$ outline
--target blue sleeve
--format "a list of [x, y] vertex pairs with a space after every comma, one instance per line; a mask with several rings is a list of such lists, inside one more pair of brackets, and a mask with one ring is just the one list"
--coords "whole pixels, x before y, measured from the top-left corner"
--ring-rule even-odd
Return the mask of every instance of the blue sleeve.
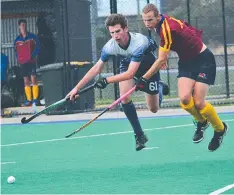
[[40, 48], [40, 43], [36, 35], [32, 34], [34, 35], [32, 36], [34, 40], [36, 43], [36, 47], [32, 54], [32, 58], [34, 58], [39, 54]]
[[106, 49], [104, 46], [101, 52], [101, 57], [100, 57], [103, 62], [107, 62], [109, 60], [110, 56], [106, 50]]
[[140, 47], [134, 51], [133, 55], [131, 57], [131, 61], [136, 62], [141, 62], [143, 59], [146, 48], [143, 46]]
[[1, 53], [1, 81], [6, 81], [7, 77], [7, 73], [8, 63], [8, 56], [4, 55], [6, 54]]

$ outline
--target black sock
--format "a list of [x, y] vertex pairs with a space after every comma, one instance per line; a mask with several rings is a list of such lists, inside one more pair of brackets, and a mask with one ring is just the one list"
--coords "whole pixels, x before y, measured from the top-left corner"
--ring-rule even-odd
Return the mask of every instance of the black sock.
[[136, 109], [134, 105], [131, 100], [131, 102], [130, 102], [126, 104], [123, 104], [122, 102], [122, 107], [124, 112], [128, 119], [131, 124], [132, 127], [135, 133], [135, 135], [139, 137], [140, 136], [143, 134], [144, 134], [141, 127], [137, 114]]

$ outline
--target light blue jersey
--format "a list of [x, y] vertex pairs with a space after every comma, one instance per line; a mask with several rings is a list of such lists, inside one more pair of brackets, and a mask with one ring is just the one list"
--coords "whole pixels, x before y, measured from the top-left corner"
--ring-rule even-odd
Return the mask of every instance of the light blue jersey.
[[139, 33], [133, 33], [129, 32], [130, 36], [130, 41], [128, 47], [125, 49], [120, 46], [119, 45], [114, 39], [110, 39], [105, 45], [102, 50], [101, 55], [101, 60], [104, 62], [108, 61], [111, 55], [112, 56], [119, 56], [123, 57], [127, 60], [135, 62], [140, 62], [143, 60], [144, 54], [148, 51], [152, 44], [147, 37]]

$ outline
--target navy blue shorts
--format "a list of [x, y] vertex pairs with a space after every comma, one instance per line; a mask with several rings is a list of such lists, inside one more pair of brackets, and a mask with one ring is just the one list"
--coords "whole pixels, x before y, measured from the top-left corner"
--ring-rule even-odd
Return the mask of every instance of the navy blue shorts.
[[28, 64], [24, 64], [20, 65], [21, 69], [21, 72], [23, 77], [30, 77], [32, 75], [36, 75], [36, 64], [26, 63]]
[[191, 60], [184, 62], [178, 62], [179, 68], [178, 78], [184, 77], [192, 79], [198, 82], [204, 83], [209, 85], [213, 85], [215, 81], [216, 75], [216, 64], [214, 56], [212, 52], [208, 49], [207, 49], [201, 53], [195, 58]]
[[[144, 57], [136, 74], [134, 78], [135, 80], [143, 76], [150, 68], [155, 61], [155, 57], [153, 54], [149, 53], [147, 53]], [[159, 93], [159, 87], [160, 73], [158, 72], [149, 79], [148, 83], [148, 87], [146, 91], [143, 91], [149, 94], [154, 95]], [[130, 63], [130, 61], [125, 58], [120, 61], [120, 73], [126, 72]]]

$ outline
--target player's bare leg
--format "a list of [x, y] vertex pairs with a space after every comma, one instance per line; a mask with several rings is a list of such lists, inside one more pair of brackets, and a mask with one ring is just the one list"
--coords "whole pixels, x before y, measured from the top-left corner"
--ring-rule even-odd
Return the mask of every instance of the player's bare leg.
[[201, 110], [205, 107], [206, 103], [206, 100], [205, 99], [207, 95], [209, 89], [209, 85], [205, 84], [206, 83], [196, 82], [194, 87], [193, 96], [194, 102], [197, 109]]
[[[137, 114], [134, 104], [133, 104], [130, 95], [129, 97], [122, 101], [122, 107], [124, 112], [133, 128], [135, 134], [136, 146], [136, 150], [138, 151], [144, 148], [145, 146], [145, 144], [148, 140], [141, 127]], [[130, 80], [119, 82], [120, 90], [120, 95], [122, 95], [124, 94], [133, 87], [135, 83], [133, 79]]]
[[199, 82], [196, 82], [195, 86], [194, 87], [194, 101], [195, 105], [201, 114], [206, 118], [208, 122], [210, 122], [212, 126], [214, 129], [214, 135], [212, 139], [209, 144], [208, 149], [211, 151], [213, 151], [217, 149], [221, 144], [223, 140], [223, 137], [226, 133], [228, 129], [227, 125], [223, 122], [222, 122], [214, 108], [210, 103], [205, 101], [205, 98], [208, 92], [208, 90], [209, 86], [207, 84]]
[[181, 107], [188, 112], [194, 117], [195, 121], [196, 129], [193, 137], [193, 141], [194, 143], [198, 143], [203, 140], [204, 136], [204, 131], [207, 127], [208, 129], [209, 124], [204, 116], [201, 115], [199, 111], [196, 107], [192, 93], [194, 89], [196, 81], [192, 79], [184, 77], [182, 77], [178, 79], [178, 90], [179, 96], [181, 103]]
[[153, 113], [156, 113], [159, 109], [159, 94], [153, 95], [152, 95], [145, 93], [145, 97], [148, 109]]

